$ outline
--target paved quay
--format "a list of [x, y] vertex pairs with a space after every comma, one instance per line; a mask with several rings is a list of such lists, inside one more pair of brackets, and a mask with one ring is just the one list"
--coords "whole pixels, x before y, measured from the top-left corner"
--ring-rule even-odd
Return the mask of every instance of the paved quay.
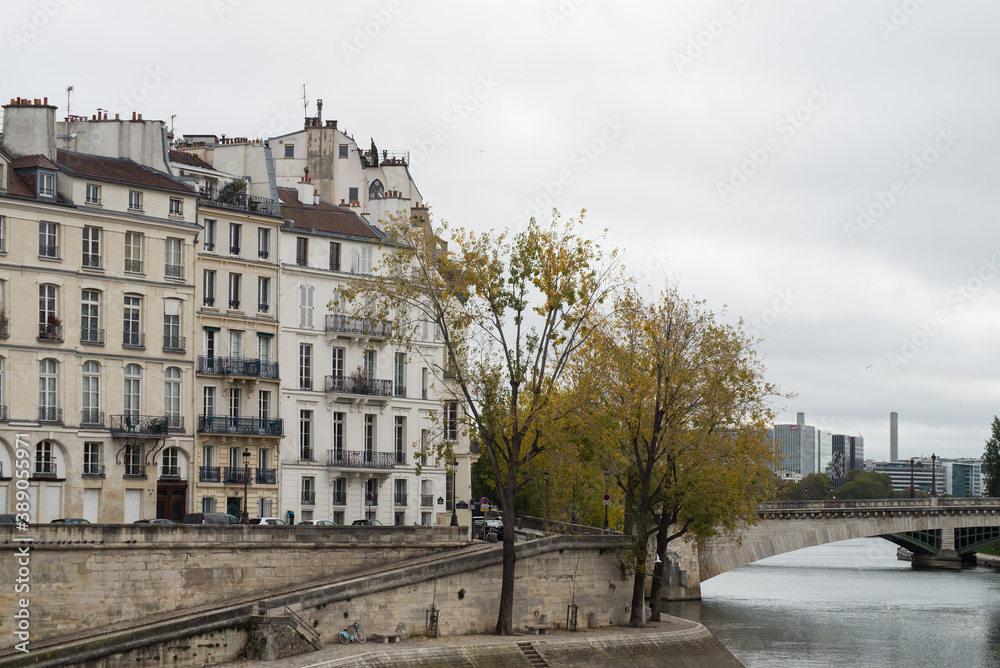
[[[644, 666], [691, 668], [739, 668], [743, 666], [701, 624], [673, 617], [665, 617], [663, 622], [651, 624], [645, 628], [605, 627], [574, 632], [555, 630], [546, 635], [518, 635], [506, 637], [487, 635], [471, 635], [437, 638], [411, 637], [402, 642], [390, 644], [375, 643], [339, 645], [302, 655], [271, 661], [239, 661], [222, 664], [231, 668], [332, 668], [338, 666], [374, 667], [417, 666], [509, 667], [546, 665], [554, 668]], [[532, 649], [545, 663], [532, 662], [528, 657]], [[520, 646], [530, 642], [529, 654]]]

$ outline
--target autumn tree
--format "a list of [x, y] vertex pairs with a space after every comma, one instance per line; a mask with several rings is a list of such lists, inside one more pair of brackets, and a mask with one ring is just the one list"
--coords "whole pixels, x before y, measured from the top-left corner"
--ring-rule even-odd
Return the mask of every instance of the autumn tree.
[[992, 424], [992, 433], [990, 438], [986, 442], [984, 457], [985, 489], [985, 496], [992, 497], [1000, 497], [1000, 419], [995, 415]]
[[[594, 316], [615, 284], [615, 253], [605, 254], [596, 242], [584, 236], [582, 218], [563, 222], [554, 211], [552, 224], [542, 225], [534, 220], [520, 233], [477, 232], [459, 228], [433, 230], [429, 222], [398, 216], [382, 222], [388, 240], [375, 276], [348, 289], [346, 295], [366, 316], [393, 320], [395, 341], [421, 354], [426, 347], [418, 335], [427, 323], [445, 349], [446, 365], [429, 364], [439, 382], [465, 404], [464, 422], [488, 459], [498, 500], [506, 518], [514, 518], [516, 493], [525, 481], [522, 472], [545, 449], [544, 426], [561, 419], [551, 400], [572, 358], [586, 339]], [[496, 634], [512, 635], [516, 553], [513, 531], [506, 531], [503, 543], [503, 571]]]
[[657, 614], [668, 543], [684, 536], [703, 538], [756, 521], [756, 506], [772, 492], [773, 475], [767, 467], [775, 455], [767, 430], [775, 415], [768, 401], [777, 389], [763, 378], [764, 370], [741, 326], [722, 325], [703, 303], [684, 299], [670, 288], [650, 302], [627, 290], [616, 301], [611, 318], [592, 335], [574, 371], [579, 390], [595, 408], [595, 426], [606, 434], [608, 464], [626, 498], [626, 522], [633, 546], [628, 558], [635, 575], [629, 625], [642, 626], [648, 545], [653, 532], [660, 561], [654, 568], [653, 605]]

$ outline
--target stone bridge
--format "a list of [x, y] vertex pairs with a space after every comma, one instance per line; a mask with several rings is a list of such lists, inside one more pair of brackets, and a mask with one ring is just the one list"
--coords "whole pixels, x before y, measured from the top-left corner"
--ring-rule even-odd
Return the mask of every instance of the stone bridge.
[[691, 573], [692, 559], [687, 560], [687, 584], [689, 588], [719, 574], [771, 556], [808, 547], [850, 539], [879, 536], [914, 551], [913, 566], [921, 567], [959, 569], [961, 565], [961, 555], [1000, 540], [1000, 498], [970, 498], [941, 499], [936, 497], [926, 499], [778, 502], [763, 505], [758, 512], [760, 520], [756, 525], [745, 528], [734, 537], [714, 537], [697, 546], [684, 546], [697, 551], [697, 574]]

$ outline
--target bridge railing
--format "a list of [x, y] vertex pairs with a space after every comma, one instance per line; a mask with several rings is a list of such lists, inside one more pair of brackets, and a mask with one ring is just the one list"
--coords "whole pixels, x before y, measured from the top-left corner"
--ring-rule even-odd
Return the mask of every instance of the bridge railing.
[[1000, 507], [1000, 499], [988, 497], [958, 498], [934, 498], [840, 500], [790, 501], [764, 503], [759, 506], [758, 512], [779, 512], [839, 510], [889, 509], [943, 507], [959, 508], [982, 507]]

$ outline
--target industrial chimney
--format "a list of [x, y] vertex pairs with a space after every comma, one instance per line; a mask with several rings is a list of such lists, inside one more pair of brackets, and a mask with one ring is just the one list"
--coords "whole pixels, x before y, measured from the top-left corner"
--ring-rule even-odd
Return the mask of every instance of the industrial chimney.
[[894, 462], [898, 461], [898, 414], [895, 412], [890, 412], [890, 462]]

